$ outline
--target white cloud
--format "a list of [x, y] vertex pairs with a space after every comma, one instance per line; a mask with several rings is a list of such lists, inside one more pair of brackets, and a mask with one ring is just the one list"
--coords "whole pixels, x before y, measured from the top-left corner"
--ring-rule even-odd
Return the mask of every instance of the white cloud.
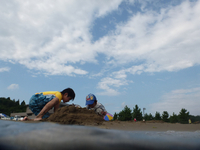
[[49, 75], [67, 75], [71, 76], [73, 74], [87, 74], [87, 71], [82, 70], [78, 68], [76, 68], [70, 65], [67, 65], [61, 64], [57, 61], [58, 62], [51, 60], [47, 60], [46, 62], [37, 60], [38, 61], [21, 61], [20, 60], [21, 64], [25, 64], [27, 65], [29, 69], [36, 69], [42, 72], [44, 72], [44, 74]]
[[[109, 32], [93, 44], [93, 39], [91, 31], [96, 19], [105, 17], [115, 10], [119, 11], [118, 6], [125, 1], [121, 0], [108, 1], [106, 0], [84, 0], [86, 1], [75, 0], [71, 1], [53, 0], [36, 1], [3, 1], [0, 6], [0, 19], [2, 23], [0, 25], [0, 60], [14, 63], [18, 63], [25, 66], [29, 69], [37, 70], [47, 75], [85, 75], [91, 72], [82, 68], [83, 64], [95, 63], [97, 65], [100, 60], [104, 65], [100, 70], [106, 66], [108, 69], [110, 65], [117, 67], [124, 67], [112, 73], [108, 70], [112, 77], [105, 77], [98, 83], [98, 87], [104, 91], [98, 94], [109, 95], [115, 95], [119, 94], [118, 89], [120, 86], [127, 85], [127, 74], [139, 74], [146, 72], [176, 71], [196, 65], [200, 65], [200, 53], [199, 49], [200, 45], [200, 16], [200, 1], [193, 2], [185, 1], [177, 6], [166, 6], [158, 12], [147, 8], [148, 2], [139, 2], [142, 4], [141, 9], [144, 12], [135, 14], [129, 11], [132, 16], [128, 17], [128, 20], [116, 24], [116, 29]], [[98, 58], [99, 54], [106, 57], [107, 63]], [[135, 0], [129, 0], [130, 4], [135, 4]], [[101, 70], [99, 75], [105, 74]]]
[[173, 113], [173, 112], [178, 115], [181, 109], [184, 108], [188, 111], [189, 111], [191, 115], [200, 115], [200, 109], [199, 111], [200, 101], [200, 87], [196, 88], [188, 89], [180, 89], [172, 91], [171, 92], [164, 95], [162, 97], [160, 101], [160, 102], [152, 104], [151, 107], [151, 112], [155, 112], [153, 114], [157, 111], [161, 113], [162, 115], [163, 111], [168, 111], [168, 112], [171, 116]]
[[200, 65], [200, 58], [199, 60], [200, 53], [199, 49], [200, 45], [200, 32], [199, 28], [200, 24], [200, 0], [193, 4], [188, 1], [184, 1], [181, 5], [174, 7], [170, 6], [166, 8], [161, 10], [161, 12], [147, 11], [142, 14], [138, 13], [134, 15], [126, 22], [117, 25], [117, 29], [109, 35], [103, 37], [103, 38], [96, 42], [97, 47], [99, 47], [99, 51], [106, 54], [109, 58], [109, 62], [115, 64], [124, 64], [133, 63], [133, 66], [127, 69], [123, 69], [127, 72], [133, 73], [149, 72], [172, 71], [176, 71], [196, 65]]
[[120, 91], [119, 93], [116, 89], [115, 91], [114, 88], [119, 88], [120, 86], [127, 85], [128, 83], [128, 81], [127, 80], [115, 79], [108, 77], [102, 79], [101, 80], [98, 84], [98, 88], [104, 90], [104, 91], [97, 94], [102, 95], [107, 95], [114, 96], [120, 94]]
[[[128, 74], [140, 74], [144, 72], [149, 72], [149, 73], [165, 71], [176, 71], [190, 67], [200, 64], [200, 58], [199, 60], [200, 53], [199, 49], [200, 45], [200, 32], [199, 28], [200, 24], [200, 1], [193, 5], [187, 1], [176, 7], [169, 7], [161, 10], [161, 13], [156, 12], [152, 11], [147, 11], [143, 14], [138, 13], [138, 14], [132, 16], [129, 21], [118, 25], [116, 31], [104, 37], [95, 43], [99, 47], [99, 51], [105, 54], [109, 57], [108, 62], [115, 65], [122, 65], [131, 63], [136, 65], [116, 71], [109, 74], [113, 75], [113, 80], [117, 79], [122, 80], [126, 80]], [[110, 90], [114, 90], [114, 88], [110, 88], [109, 83], [102, 82], [105, 84], [104, 88], [107, 92], [103, 94], [108, 94]]]
[[10, 90], [18, 89], [19, 87], [19, 85], [17, 84], [12, 84], [6, 88]]
[[[107, 15], [112, 11], [117, 10], [122, 0], [108, 1], [104, 0], [98, 1], [86, 0], [88, 1], [38, 1], [33, 2], [9, 1], [4, 1], [0, 8], [0, 18], [3, 23], [0, 27], [1, 36], [0, 37], [0, 59], [6, 61], [16, 62], [26, 66], [30, 69], [42, 70], [48, 74], [67, 74], [65, 75], [79, 74], [83, 75], [89, 72], [76, 66], [77, 64], [94, 63], [98, 61], [96, 58], [99, 52], [105, 54], [109, 59], [108, 63], [123, 64], [142, 62], [140, 65], [134, 65], [125, 72], [132, 69], [131, 73], [170, 71], [174, 71], [200, 64], [199, 58], [200, 54], [199, 48], [200, 32], [199, 28], [200, 24], [200, 1], [193, 3], [186, 1], [179, 5], [174, 7], [170, 6], [166, 7], [159, 12], [144, 9], [142, 13], [133, 14], [128, 21], [116, 25], [116, 30], [105, 36], [93, 44], [92, 42], [92, 36], [90, 32], [94, 22], [99, 17], [103, 17]], [[141, 5], [145, 8], [147, 3]], [[135, 1], [128, 1], [133, 4]], [[123, 77], [127, 76], [124, 72]]]
[[113, 74], [115, 77], [116, 78], [125, 79], [127, 77], [126, 72], [126, 70], [119, 70], [121, 71], [113, 72]]
[[7, 72], [11, 69], [7, 67], [2, 67], [4, 68], [0, 68], [0, 72], [4, 72], [7, 71]]
[[92, 62], [94, 63], [98, 60], [94, 59], [97, 55], [93, 48], [91, 41], [92, 37], [90, 32], [93, 22], [96, 18], [101, 17], [117, 9], [122, 0], [108, 1], [104, 0], [98, 1], [89, 0], [83, 1], [76, 0], [72, 1], [60, 1], [62, 0], [54, 1], [41, 1], [37, 0], [35, 1], [2, 1], [0, 8], [0, 17], [2, 24], [0, 24], [0, 60], [19, 63], [30, 69], [41, 70], [51, 75], [60, 74], [72, 75], [75, 74], [87, 74], [87, 71], [77, 67], [77, 64], [82, 64], [86, 62]]

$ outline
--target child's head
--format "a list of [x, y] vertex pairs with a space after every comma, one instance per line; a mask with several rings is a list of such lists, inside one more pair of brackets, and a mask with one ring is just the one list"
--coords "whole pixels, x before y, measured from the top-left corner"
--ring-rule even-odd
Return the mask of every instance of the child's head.
[[95, 107], [96, 103], [97, 105], [97, 100], [95, 95], [90, 93], [90, 95], [89, 93], [86, 97], [86, 105], [87, 105], [91, 108]]
[[68, 88], [66, 90], [65, 88], [62, 92], [61, 90], [61, 94], [64, 96], [67, 92], [67, 97], [70, 97], [70, 100], [74, 100], [75, 96], [75, 92], [72, 90], [74, 89]]

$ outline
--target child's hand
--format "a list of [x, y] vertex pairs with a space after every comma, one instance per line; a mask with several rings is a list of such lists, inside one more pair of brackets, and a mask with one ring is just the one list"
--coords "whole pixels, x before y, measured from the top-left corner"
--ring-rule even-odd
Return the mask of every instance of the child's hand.
[[33, 119], [29, 119], [28, 117], [24, 117], [21, 121], [33, 121]]
[[28, 120], [28, 117], [25, 117], [21, 120], [24, 121]]
[[104, 116], [108, 113], [103, 111], [100, 113]]
[[35, 118], [34, 121], [38, 121], [42, 120], [42, 118]]

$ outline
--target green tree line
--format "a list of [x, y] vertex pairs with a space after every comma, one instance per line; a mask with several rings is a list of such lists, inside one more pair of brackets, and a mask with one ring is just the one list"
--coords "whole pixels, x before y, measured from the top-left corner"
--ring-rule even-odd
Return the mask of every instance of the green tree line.
[[165, 122], [176, 123], [178, 123], [187, 124], [189, 119], [191, 119], [192, 122], [195, 122], [200, 121], [200, 116], [196, 116], [190, 115], [188, 111], [184, 108], [181, 109], [178, 115], [177, 116], [174, 112], [170, 117], [167, 111], [163, 111], [163, 113], [161, 114], [158, 112], [156, 112], [154, 116], [151, 113], [147, 114], [146, 112], [143, 116], [141, 109], [137, 106], [139, 105], [135, 105], [135, 108], [134, 106], [132, 111], [129, 107], [125, 106], [123, 110], [118, 113], [115, 112], [114, 116], [114, 120], [127, 121], [134, 120], [134, 118], [138, 121], [142, 121], [144, 119], [145, 121], [152, 120], [161, 120]]
[[20, 105], [20, 103], [19, 100], [15, 101], [15, 99], [11, 100], [10, 97], [6, 98], [2, 97], [0, 97], [0, 113], [3, 113], [9, 116], [10, 116], [11, 113], [25, 112], [26, 110], [26, 105], [25, 101], [22, 101]]

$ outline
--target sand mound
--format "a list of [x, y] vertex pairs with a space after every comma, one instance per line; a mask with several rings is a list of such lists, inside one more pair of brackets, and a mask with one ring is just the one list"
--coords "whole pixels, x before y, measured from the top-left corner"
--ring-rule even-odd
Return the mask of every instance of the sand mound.
[[95, 111], [86, 109], [87, 108], [80, 108], [73, 106], [65, 106], [60, 108], [48, 118], [43, 120], [43, 121], [56, 122], [62, 124], [68, 124], [85, 125], [101, 125], [104, 121], [103, 117], [102, 117], [95, 113]]

